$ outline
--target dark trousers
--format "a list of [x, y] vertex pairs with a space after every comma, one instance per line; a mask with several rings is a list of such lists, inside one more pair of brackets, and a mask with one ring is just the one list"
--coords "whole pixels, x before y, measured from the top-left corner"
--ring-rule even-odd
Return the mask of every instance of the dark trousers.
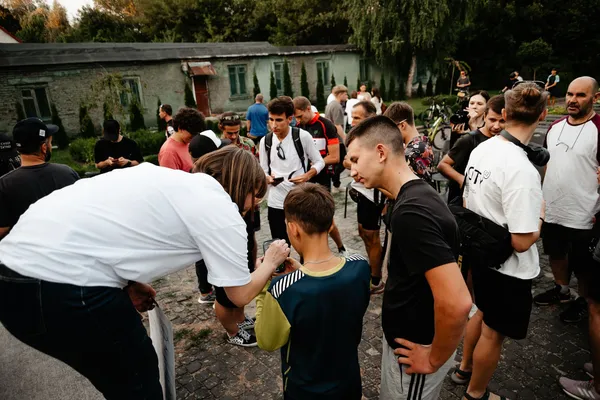
[[208, 271], [204, 260], [200, 260], [195, 263], [196, 274], [198, 279], [198, 288], [201, 294], [208, 294], [213, 290], [212, 285], [208, 282], [207, 277]]
[[58, 284], [22, 276], [0, 264], [0, 321], [10, 333], [26, 344], [66, 363], [83, 375], [108, 399], [162, 400], [162, 391], [159, 381], [158, 360], [150, 339], [127, 293], [121, 289], [105, 287], [82, 287], [65, 284]]
[[286, 228], [285, 217], [284, 210], [268, 207], [268, 218], [270, 229], [272, 239], [284, 239], [290, 246], [290, 243]]

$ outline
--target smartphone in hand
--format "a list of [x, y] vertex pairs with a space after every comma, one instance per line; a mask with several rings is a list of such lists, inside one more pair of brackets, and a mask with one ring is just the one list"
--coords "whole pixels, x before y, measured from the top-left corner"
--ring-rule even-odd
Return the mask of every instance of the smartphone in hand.
[[[270, 245], [276, 240], [280, 240], [278, 239], [273, 239], [271, 240], [265, 241], [263, 244], [263, 254], [265, 254]], [[285, 271], [285, 262], [284, 262], [277, 267], [275, 271], [277, 273], [281, 273]], [[284, 179], [282, 178], [281, 178], [282, 180]]]

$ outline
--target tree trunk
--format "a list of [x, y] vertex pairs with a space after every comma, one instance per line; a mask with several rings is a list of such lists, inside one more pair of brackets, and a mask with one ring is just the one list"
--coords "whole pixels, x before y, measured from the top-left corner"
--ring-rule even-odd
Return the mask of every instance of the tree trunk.
[[453, 82], [455, 70], [455, 65], [453, 61], [452, 66], [452, 76], [450, 82], [450, 88], [449, 95], [452, 95], [453, 86], [454, 80]]
[[534, 68], [533, 71], [533, 78], [534, 82], [536, 80], [536, 76], [537, 68]]
[[416, 73], [417, 64], [417, 60], [416, 55], [413, 54], [412, 59], [411, 66], [408, 75], [405, 87], [406, 95], [407, 98], [411, 98], [412, 96], [413, 81]]

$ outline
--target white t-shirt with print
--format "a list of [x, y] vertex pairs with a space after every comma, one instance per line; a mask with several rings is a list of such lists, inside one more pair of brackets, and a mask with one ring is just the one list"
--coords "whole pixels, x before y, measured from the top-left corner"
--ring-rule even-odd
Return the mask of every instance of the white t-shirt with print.
[[546, 136], [545, 145], [550, 153], [550, 159], [548, 163], [543, 184], [543, 192], [546, 203], [546, 222], [577, 229], [592, 229], [594, 216], [600, 209], [600, 198], [596, 172], [599, 165], [597, 160], [598, 150], [598, 137], [600, 129], [600, 115], [596, 114], [593, 118], [583, 124], [571, 125], [566, 118], [556, 121], [550, 128]]
[[11, 269], [23, 275], [52, 282], [86, 286], [124, 287], [129, 280], [146, 283], [191, 265], [201, 259], [205, 260], [208, 270], [208, 282], [219, 287], [242, 286], [251, 281], [248, 269], [246, 225], [234, 203], [218, 182], [208, 175], [190, 173], [142, 163], [138, 166], [114, 171], [89, 179], [83, 179], [72, 185], [56, 191], [33, 204], [21, 217], [11, 231], [0, 243], [0, 261]]
[[[282, 182], [275, 186], [269, 185], [267, 202], [269, 207], [279, 209], [283, 209], [284, 200], [289, 192], [296, 184], [289, 182], [290, 178], [296, 177], [305, 173], [300, 159], [293, 142], [292, 129], [290, 126], [287, 136], [280, 142], [275, 134], [272, 135], [272, 144], [270, 157], [271, 165], [271, 175], [277, 178], [281, 177], [285, 178]], [[310, 161], [309, 166], [317, 171], [317, 175], [325, 166], [324, 161], [316, 147], [311, 134], [300, 128], [300, 138], [304, 151], [304, 157]], [[261, 166], [266, 174], [269, 175], [269, 168], [265, 145], [265, 139], [260, 140], [259, 152], [259, 157]], [[279, 159], [277, 147], [280, 143], [286, 160]]]
[[[470, 156], [465, 172], [465, 185], [464, 198], [466, 202], [466, 208], [506, 228], [512, 233], [528, 233], [537, 232], [539, 227], [539, 220], [543, 198], [539, 174], [533, 165], [528, 159], [524, 150], [500, 137], [496, 136], [484, 142], [474, 149]], [[535, 243], [529, 249], [522, 253], [514, 252], [501, 267], [498, 272], [521, 279], [533, 279], [540, 273], [539, 256]]]

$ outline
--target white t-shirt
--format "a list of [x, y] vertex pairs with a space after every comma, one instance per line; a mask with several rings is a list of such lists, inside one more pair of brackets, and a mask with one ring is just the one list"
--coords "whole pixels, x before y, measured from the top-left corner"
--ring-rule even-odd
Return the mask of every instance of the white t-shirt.
[[382, 105], [381, 99], [377, 97], [373, 97], [371, 100], [371, 102], [375, 105], [376, 111], [376, 115], [380, 115], [382, 114], [381, 103]]
[[345, 111], [348, 117], [348, 119], [349, 119], [353, 118], [351, 117], [352, 109], [359, 101], [358, 99], [351, 98], [347, 100], [346, 105]]
[[334, 94], [332, 93], [330, 93], [327, 99], [327, 104], [329, 104], [334, 101], [336, 100], [336, 98]]
[[369, 189], [364, 186], [364, 184], [357, 182], [353, 180], [351, 183], [351, 187], [357, 191], [368, 199], [372, 202], [374, 202], [374, 189]]
[[[464, 198], [466, 202], [466, 208], [506, 228], [512, 233], [530, 233], [538, 231], [542, 200], [542, 193], [539, 173], [528, 159], [524, 150], [500, 137], [496, 136], [484, 142], [474, 149], [470, 156], [465, 172], [465, 185]], [[533, 279], [540, 273], [539, 256], [535, 243], [525, 252], [519, 253], [515, 251], [499, 269], [501, 273], [521, 279]]]
[[543, 185], [543, 192], [546, 203], [546, 222], [558, 224], [566, 227], [578, 229], [591, 229], [593, 216], [600, 210], [600, 198], [596, 172], [599, 165], [597, 160], [598, 150], [598, 136], [600, 128], [600, 117], [597, 113], [592, 119], [583, 124], [570, 125], [567, 118], [556, 121], [550, 128], [546, 136], [546, 146], [550, 153], [550, 159], [548, 163]]
[[[271, 175], [277, 178], [282, 177], [285, 179], [276, 186], [269, 185], [269, 189], [267, 202], [269, 207], [279, 209], [283, 209], [283, 204], [286, 196], [295, 184], [290, 182], [288, 179], [299, 176], [305, 173], [302, 164], [293, 142], [292, 131], [291, 126], [287, 134], [281, 143], [275, 134], [272, 135], [272, 144], [270, 157], [271, 165]], [[316, 147], [312, 136], [306, 131], [300, 128], [300, 138], [304, 151], [304, 156], [310, 161], [309, 165], [317, 171], [317, 175], [325, 166], [324, 161]], [[259, 157], [261, 166], [266, 174], [269, 175], [269, 168], [265, 145], [265, 139], [261, 139], [259, 149]], [[285, 156], [285, 160], [280, 159], [277, 154], [277, 148], [280, 142]]]
[[252, 280], [248, 271], [246, 226], [235, 204], [217, 181], [205, 174], [192, 174], [144, 163], [135, 167], [117, 170], [89, 179], [82, 179], [75, 184], [56, 191], [33, 204], [10, 232], [0, 243], [0, 261], [13, 270], [23, 275], [52, 282], [86, 286], [124, 287], [128, 280], [149, 283], [157, 278], [189, 266], [200, 259], [204, 259], [208, 269], [208, 282], [219, 287], [243, 286]]

